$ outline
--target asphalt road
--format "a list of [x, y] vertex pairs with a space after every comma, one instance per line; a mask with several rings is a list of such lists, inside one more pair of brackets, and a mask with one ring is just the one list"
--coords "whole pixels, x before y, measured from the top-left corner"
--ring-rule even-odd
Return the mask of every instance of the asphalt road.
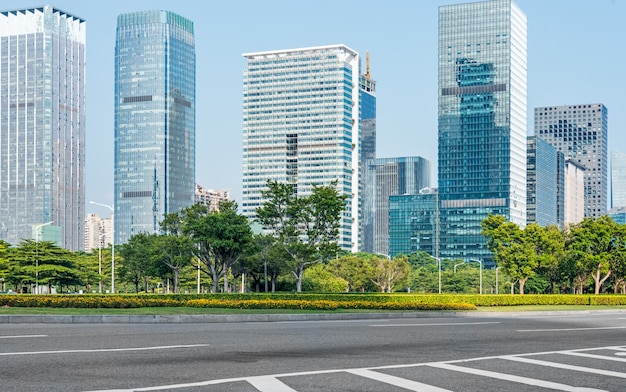
[[265, 391], [269, 392], [318, 391], [418, 391], [433, 392], [456, 391], [626, 391], [626, 313], [598, 313], [518, 317], [486, 316], [378, 320], [178, 324], [0, 324], [0, 391], [127, 391], [156, 390], [190, 392], [203, 391]]

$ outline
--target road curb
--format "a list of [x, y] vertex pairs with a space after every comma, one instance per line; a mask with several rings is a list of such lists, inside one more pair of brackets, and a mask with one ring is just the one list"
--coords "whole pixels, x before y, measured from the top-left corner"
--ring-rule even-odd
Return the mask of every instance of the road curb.
[[428, 318], [447, 318], [456, 317], [473, 318], [510, 317], [514, 318], [527, 317], [548, 317], [606, 313], [626, 313], [626, 309], [603, 309], [601, 310], [549, 311], [493, 312], [475, 311], [468, 312], [440, 311], [377, 313], [350, 313], [298, 314], [219, 314], [201, 315], [197, 314], [187, 315], [53, 315], [0, 315], [0, 324], [175, 324], [198, 323], [227, 323], [262, 322], [287, 322], [320, 321], [378, 320], [387, 319]]

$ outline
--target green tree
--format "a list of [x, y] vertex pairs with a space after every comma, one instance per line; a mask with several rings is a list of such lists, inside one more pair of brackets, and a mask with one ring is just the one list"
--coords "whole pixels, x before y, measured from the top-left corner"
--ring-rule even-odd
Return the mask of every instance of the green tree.
[[570, 228], [571, 234], [571, 250], [574, 254], [574, 256], [580, 263], [581, 268], [583, 272], [590, 275], [594, 281], [595, 285], [595, 294], [599, 294], [604, 283], [610, 276], [617, 262], [619, 263], [624, 253], [624, 237], [620, 228], [612, 219], [607, 216], [601, 216], [596, 219], [588, 217], [578, 224], [574, 225]]
[[0, 290], [6, 287], [6, 282], [8, 281], [10, 264], [7, 256], [8, 250], [10, 246], [6, 241], [0, 239]]
[[524, 294], [524, 286], [527, 280], [534, 275], [539, 264], [538, 256], [533, 248], [532, 240], [528, 240], [525, 232], [518, 227], [515, 223], [507, 222], [503, 216], [497, 215], [490, 215], [481, 223], [482, 227], [482, 234], [487, 238], [487, 246], [490, 251], [494, 253], [494, 258], [502, 270], [512, 278], [511, 289], [512, 294], [514, 290], [515, 281], [519, 283], [519, 290], [520, 294]]
[[149, 277], [152, 267], [150, 258], [152, 254], [152, 239], [150, 235], [146, 233], [138, 233], [130, 237], [127, 243], [116, 247], [117, 253], [121, 258], [121, 262], [117, 263], [119, 267], [117, 272], [120, 279], [132, 282], [135, 287], [135, 292], [140, 292], [139, 288], [142, 281], [144, 290], [147, 290], [147, 278]]
[[364, 292], [368, 284], [371, 280], [373, 276], [374, 268], [373, 264], [368, 261], [373, 257], [373, 255], [366, 253], [359, 253], [355, 254], [350, 254], [331, 260], [328, 264], [328, 268], [335, 276], [340, 278], [347, 282], [349, 291], [359, 291]]
[[34, 284], [40, 286], [47, 286], [47, 292], [51, 294], [53, 286], [57, 286], [60, 290], [71, 285], [77, 286], [81, 283], [79, 276], [80, 272], [76, 267], [76, 259], [73, 253], [59, 247], [52, 242], [46, 241], [36, 241], [28, 239], [22, 241], [14, 251], [9, 253], [10, 261], [13, 265], [9, 273], [19, 280], [19, 285], [30, 284]]
[[328, 260], [332, 257], [336, 257], [340, 250], [337, 241], [341, 224], [341, 216], [345, 208], [345, 201], [347, 196], [339, 194], [336, 188], [338, 181], [334, 181], [328, 186], [320, 186], [313, 184], [313, 190], [311, 195], [302, 197], [295, 194], [293, 185], [280, 183], [275, 181], [268, 181], [266, 190], [261, 193], [266, 201], [263, 206], [257, 209], [257, 218], [266, 230], [270, 230], [289, 257], [286, 261], [286, 266], [296, 280], [296, 292], [302, 292], [302, 277], [305, 269], [316, 263]]
[[[554, 293], [557, 285], [561, 278], [558, 273], [559, 272], [558, 265], [564, 259], [565, 243], [564, 236], [557, 226], [549, 224], [546, 228], [534, 223], [529, 225], [524, 229], [524, 233], [527, 244], [532, 247], [537, 258], [537, 272], [542, 278], [535, 281], [534, 286], [538, 292], [545, 292], [548, 286], [550, 288], [549, 292]], [[547, 281], [550, 285], [539, 284], [539, 282]], [[539, 289], [544, 286], [544, 291]]]
[[409, 277], [410, 273], [410, 267], [406, 256], [402, 256], [391, 259], [377, 255], [370, 259], [373, 268], [373, 272], [371, 280], [379, 289], [382, 292], [392, 292], [395, 287]]
[[306, 270], [303, 275], [303, 283], [302, 281], [303, 290], [317, 292], [345, 292], [348, 288], [348, 282], [341, 278], [334, 275], [325, 264], [316, 264]]
[[209, 211], [207, 207], [199, 204], [194, 205], [183, 210], [179, 213], [169, 217], [179, 228], [180, 232], [191, 239], [193, 254], [200, 260], [202, 265], [201, 270], [212, 277], [213, 292], [217, 292], [220, 279], [224, 280], [224, 291], [228, 292], [228, 274], [230, 269], [240, 258], [244, 256], [248, 247], [252, 245], [253, 235], [247, 218], [237, 213], [237, 203], [233, 201], [221, 201], [217, 210]]

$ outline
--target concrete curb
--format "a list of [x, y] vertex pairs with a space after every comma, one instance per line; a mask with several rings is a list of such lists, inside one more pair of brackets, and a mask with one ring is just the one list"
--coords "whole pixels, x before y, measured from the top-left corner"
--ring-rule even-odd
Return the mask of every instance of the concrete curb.
[[604, 309], [600, 310], [556, 311], [487, 312], [481, 311], [462, 312], [446, 311], [408, 312], [380, 313], [286, 314], [217, 314], [203, 315], [199, 314], [187, 315], [53, 315], [0, 315], [0, 324], [174, 324], [197, 323], [232, 323], [255, 322], [343, 321], [354, 320], [372, 320], [422, 318], [441, 318], [460, 317], [473, 318], [510, 317], [514, 318], [527, 317], [548, 317], [605, 313], [626, 313], [626, 309]]

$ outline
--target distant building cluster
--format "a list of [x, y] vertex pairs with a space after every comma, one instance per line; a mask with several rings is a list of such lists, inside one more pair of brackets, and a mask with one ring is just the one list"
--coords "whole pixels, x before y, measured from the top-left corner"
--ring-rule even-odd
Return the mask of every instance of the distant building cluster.
[[219, 208], [219, 203], [225, 201], [230, 201], [230, 191], [226, 189], [218, 190], [206, 189], [200, 185], [196, 184], [195, 195], [195, 203], [204, 205], [208, 207], [210, 211], [215, 211]]
[[[263, 194], [268, 180], [291, 184], [297, 196], [310, 195], [314, 185], [333, 185], [347, 198], [338, 240], [344, 251], [363, 251], [392, 256], [424, 250], [435, 259], [481, 260], [487, 268], [495, 264], [481, 232], [481, 222], [491, 214], [498, 214], [523, 227], [529, 224], [566, 226], [608, 214], [621, 224], [626, 221], [626, 153], [608, 153], [608, 110], [601, 102], [535, 107], [531, 133], [527, 117], [527, 19], [523, 11], [510, 0], [487, 1], [439, 6], [438, 73], [438, 175], [436, 186], [430, 182], [431, 162], [419, 156], [377, 157], [376, 82], [370, 71], [370, 58], [343, 44], [246, 53], [243, 74], [243, 164], [241, 212], [252, 221], [265, 201]], [[110, 220], [85, 212], [85, 129], [86, 21], [50, 6], [0, 12], [0, 106], [0, 239], [16, 245], [23, 238], [53, 238], [67, 249], [89, 251], [123, 243], [136, 233], [158, 233], [162, 217], [199, 202], [214, 211], [221, 201], [230, 200], [230, 190], [210, 190], [196, 183], [196, 64], [194, 22], [170, 11], [139, 11], [118, 16], [115, 49], [114, 203]], [[65, 56], [51, 55], [62, 50]]]
[[113, 223], [111, 218], [101, 218], [98, 214], [88, 213], [85, 222], [85, 239], [84, 250], [89, 253], [95, 250], [99, 250], [110, 247], [113, 242]]

